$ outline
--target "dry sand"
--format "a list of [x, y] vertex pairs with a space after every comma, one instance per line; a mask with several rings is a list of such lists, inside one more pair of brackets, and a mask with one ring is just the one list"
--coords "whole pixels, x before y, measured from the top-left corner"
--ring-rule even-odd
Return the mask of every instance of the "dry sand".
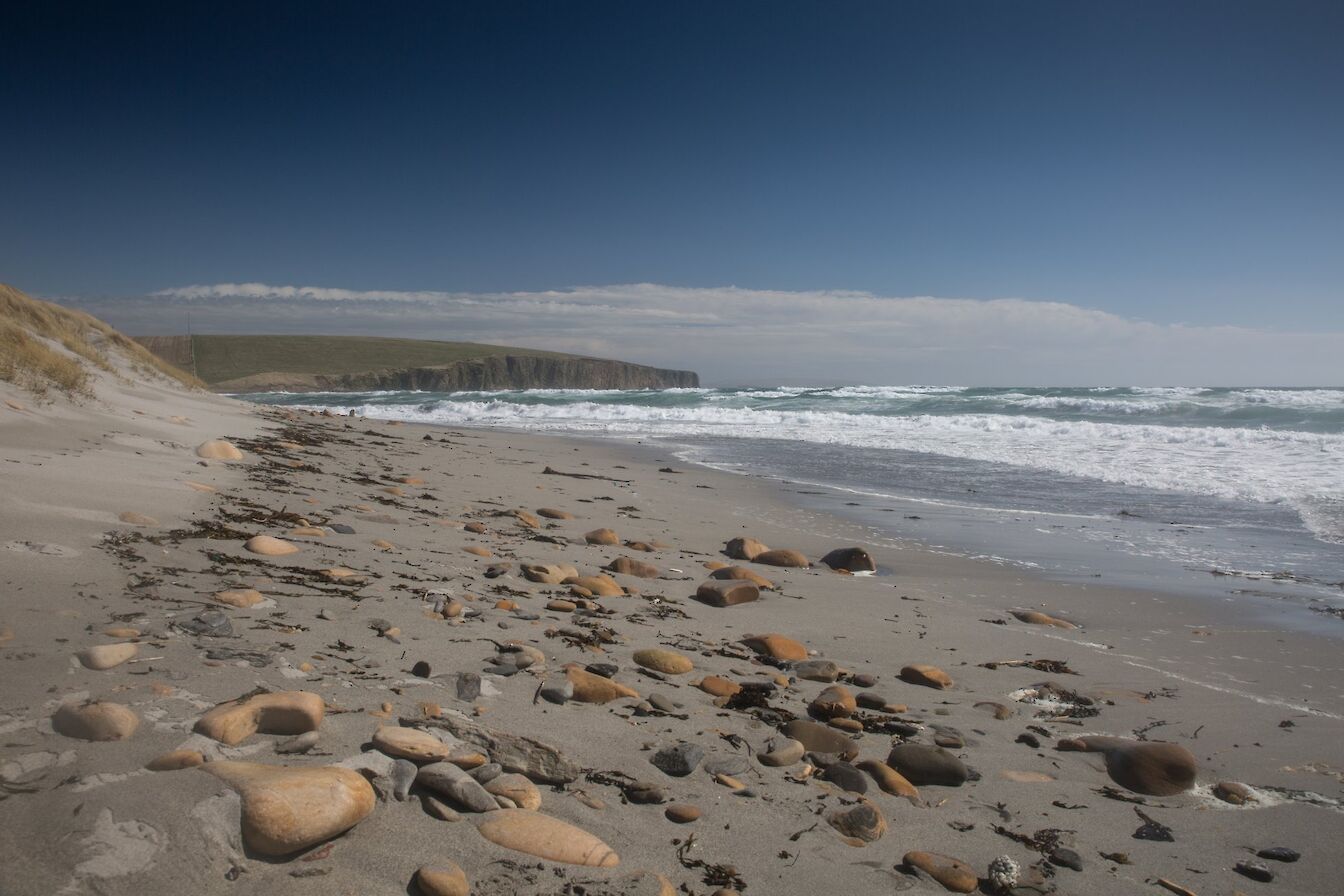
[[[873, 533], [791, 505], [779, 489], [750, 479], [677, 466], [655, 448], [486, 431], [451, 431], [280, 412], [154, 386], [112, 384], [94, 405], [38, 404], [1, 386], [0, 428], [0, 764], [0, 893], [9, 894], [409, 893], [418, 867], [460, 865], [476, 894], [658, 893], [657, 873], [682, 893], [707, 894], [735, 885], [749, 894], [944, 892], [942, 885], [901, 866], [908, 851], [935, 851], [961, 859], [982, 880], [996, 857], [1010, 856], [1021, 869], [1022, 893], [1162, 893], [1161, 879], [1199, 894], [1339, 892], [1338, 851], [1344, 840], [1344, 674], [1336, 639], [1245, 626], [1237, 609], [1157, 594], [1042, 582], [1010, 569], [872, 541]], [[620, 857], [614, 868], [561, 864], [501, 846], [517, 817], [493, 812], [441, 821], [420, 784], [402, 801], [392, 761], [370, 743], [379, 726], [420, 725], [434, 735], [443, 721], [538, 739], [581, 769], [566, 785], [493, 785], [602, 841], [585, 854]], [[863, 803], [817, 773], [834, 757], [817, 756], [776, 768], [755, 759], [782, 721], [801, 717], [829, 683], [798, 679], [790, 663], [763, 664], [740, 639], [777, 632], [836, 664], [851, 695], [869, 694], [857, 710], [833, 693], [826, 707], [864, 720], [845, 748], [880, 769], [894, 743], [949, 744], [971, 773], [961, 786], [920, 785], [917, 802], [885, 793], [859, 772], [886, 829], [875, 841], [848, 839], [826, 819]], [[150, 772], [145, 765], [177, 749], [189, 757], [302, 767], [363, 766], [378, 798], [350, 831], [279, 859], [242, 843], [239, 798], [223, 778], [193, 767]], [[277, 754], [290, 735], [256, 733], [231, 747], [192, 731], [207, 709], [257, 690], [313, 692], [326, 709], [308, 752]], [[1056, 750], [1060, 740], [1096, 734], [1180, 743], [1198, 760], [1195, 787], [1170, 796], [1138, 795], [1110, 779], [1104, 754]], [[818, 559], [836, 547], [868, 546], [882, 568], [871, 578], [729, 560], [723, 544], [741, 535]], [[50, 720], [61, 704], [94, 698], [126, 705], [140, 722], [125, 740], [88, 741], [55, 733]], [[589, 577], [622, 555], [657, 567], [658, 578], [610, 574], [629, 594], [585, 602], [569, 585], [528, 582], [522, 564], [569, 566]], [[713, 562], [747, 566], [779, 586], [756, 601], [719, 609], [692, 599]], [[563, 692], [566, 663], [616, 665], [615, 679], [641, 696], [603, 703], [547, 703], [538, 691]], [[651, 763], [658, 750], [685, 742], [705, 751], [689, 776], [673, 777]], [[646, 648], [672, 649], [695, 664], [688, 674], [648, 674], [632, 657]], [[776, 685], [727, 703], [691, 685], [709, 676]], [[139, 645], [135, 655], [101, 671], [79, 662], [80, 651], [127, 640]], [[514, 639], [545, 660], [506, 677], [490, 662]], [[906, 683], [903, 667], [930, 663], [952, 678], [948, 690]], [[243, 450], [240, 462], [198, 458], [196, 447], [221, 438]], [[192, 620], [208, 610], [229, 621], [230, 637], [192, 634]], [[695, 821], [675, 824], [660, 805], [626, 800], [659, 789]], [[1021, 699], [1046, 681], [1083, 700], [1034, 705]], [[588, 544], [583, 534], [602, 527], [657, 550]], [[297, 553], [262, 556], [243, 547], [258, 534], [293, 543]], [[1011, 610], [1038, 610], [1078, 623], [1075, 630], [1019, 622]], [[1249, 785], [1255, 801], [1236, 807], [1211, 794], [1225, 780]], [[1143, 813], [1171, 830], [1172, 841], [1136, 839]], [[1263, 884], [1233, 870], [1242, 861], [1263, 861], [1275, 878]], [[1057, 844], [1077, 853], [1082, 871], [1044, 861]], [[217, 601], [214, 595], [253, 589], [264, 599], [247, 607]], [[1294, 864], [1255, 858], [1270, 846], [1301, 852]], [[851, 834], [879, 827], [871, 814], [841, 825]], [[521, 843], [544, 853], [549, 833], [526, 833]], [[573, 519], [534, 518], [539, 508], [566, 510]]]

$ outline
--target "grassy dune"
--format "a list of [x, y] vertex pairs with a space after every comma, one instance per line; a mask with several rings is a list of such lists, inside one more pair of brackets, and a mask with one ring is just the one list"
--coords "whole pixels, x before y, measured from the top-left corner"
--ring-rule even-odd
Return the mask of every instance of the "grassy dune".
[[202, 385], [194, 376], [162, 360], [133, 340], [88, 314], [35, 299], [10, 286], [0, 284], [0, 380], [12, 382], [41, 395], [54, 390], [70, 395], [87, 395], [90, 391], [92, 378], [90, 366], [111, 372], [117, 369], [110, 352], [118, 352], [134, 372], [153, 371], [170, 377], [188, 386], [198, 387]]
[[203, 381], [212, 384], [236, 380], [262, 373], [287, 373], [336, 375], [405, 368], [442, 366], [465, 360], [505, 355], [546, 358], [572, 358], [577, 356], [545, 351], [474, 343], [428, 341], [377, 337], [250, 335], [235, 336], [196, 335], [191, 337], [142, 337], [141, 341], [156, 353], [194, 372]]

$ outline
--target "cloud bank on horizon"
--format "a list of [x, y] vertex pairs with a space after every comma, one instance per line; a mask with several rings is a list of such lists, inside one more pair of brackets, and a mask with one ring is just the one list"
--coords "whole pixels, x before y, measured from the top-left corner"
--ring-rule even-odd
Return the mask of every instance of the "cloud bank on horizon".
[[659, 366], [696, 369], [706, 383], [719, 385], [944, 383], [965, 385], [1100, 384], [1203, 384], [1339, 385], [1344, 379], [1344, 333], [1282, 331], [1230, 326], [1159, 324], [1065, 303], [1014, 298], [980, 299], [886, 296], [843, 290], [784, 291], [725, 287], [679, 287], [648, 283], [575, 287], [559, 290], [481, 293], [350, 289], [253, 283], [220, 283], [169, 288], [142, 296], [62, 299], [137, 335], [185, 332], [187, 314], [196, 333], [313, 333], [393, 336], [497, 343], [616, 358]]

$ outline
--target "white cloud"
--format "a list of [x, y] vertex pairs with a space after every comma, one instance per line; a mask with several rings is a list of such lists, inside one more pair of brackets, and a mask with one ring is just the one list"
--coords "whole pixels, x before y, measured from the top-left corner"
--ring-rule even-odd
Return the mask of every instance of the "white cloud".
[[135, 333], [185, 329], [164, 324], [189, 309], [197, 332], [325, 332], [467, 340], [547, 348], [699, 370], [707, 381], [723, 383], [894, 383], [929, 382], [989, 384], [1176, 383], [1336, 383], [1343, 379], [1344, 334], [1283, 332], [1224, 326], [1162, 325], [1064, 303], [1011, 298], [987, 300], [923, 297], [886, 297], [863, 292], [757, 290], [732, 287], [693, 288], [644, 283], [529, 292], [469, 293], [348, 289], [254, 283], [223, 283], [164, 289], [145, 297], [79, 301], [80, 305]]

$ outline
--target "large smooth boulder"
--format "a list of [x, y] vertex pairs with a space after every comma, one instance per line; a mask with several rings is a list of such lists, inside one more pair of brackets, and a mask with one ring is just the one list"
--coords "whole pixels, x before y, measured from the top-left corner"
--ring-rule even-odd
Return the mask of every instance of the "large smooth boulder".
[[1189, 790], [1194, 784], [1198, 769], [1197, 760], [1187, 749], [1177, 744], [1100, 736], [1090, 736], [1059, 742], [1058, 748], [1067, 750], [1070, 746], [1083, 752], [1103, 752], [1108, 774], [1114, 782], [1132, 791], [1153, 796], [1170, 796]]
[[77, 656], [81, 664], [86, 668], [100, 671], [110, 669], [131, 659], [138, 654], [139, 648], [137, 644], [124, 642], [120, 643], [97, 645], [86, 648], [78, 652]]
[[585, 533], [584, 537], [586, 542], [593, 545], [610, 546], [620, 545], [620, 541], [619, 537], [615, 531], [609, 528], [600, 528]]
[[776, 549], [757, 554], [751, 562], [773, 566], [791, 568], [806, 568], [810, 566], [810, 562], [801, 552], [790, 549]]
[[873, 558], [863, 547], [854, 547], [840, 548], [830, 551], [822, 558], [821, 562], [832, 569], [854, 573], [875, 572], [877, 567]]
[[848, 762], [858, 756], [858, 744], [839, 730], [806, 719], [795, 719], [784, 724], [779, 730], [786, 737], [800, 742], [807, 751], [819, 753], [835, 753]]
[[751, 569], [740, 566], [722, 566], [711, 571], [710, 578], [720, 580], [743, 580], [754, 584], [759, 590], [774, 590], [776, 586], [773, 581]]
[[606, 843], [591, 834], [565, 822], [536, 812], [522, 809], [505, 809], [489, 813], [478, 825], [478, 831], [484, 838], [497, 845], [549, 861], [595, 867], [613, 867], [619, 864], [619, 857]]
[[837, 718], [845, 718], [851, 716], [857, 709], [856, 699], [849, 689], [840, 685], [834, 685], [823, 690], [809, 705], [809, 714], [816, 718], [827, 721]]
[[400, 758], [422, 763], [438, 762], [447, 759], [452, 751], [449, 745], [428, 733], [414, 728], [404, 727], [380, 726], [373, 736], [372, 743], [375, 748], [394, 758]]
[[415, 874], [415, 883], [421, 896], [470, 896], [470, 884], [463, 870], [456, 863], [445, 861], [437, 865], [420, 867]]
[[210, 440], [199, 445], [195, 452], [198, 457], [205, 459], [227, 461], [235, 461], [243, 459], [243, 452], [231, 443], [225, 440]]
[[655, 566], [629, 557], [618, 557], [604, 568], [611, 572], [647, 579], [657, 578], [661, 573]]
[[611, 679], [589, 672], [575, 663], [564, 666], [564, 673], [574, 687], [573, 700], [585, 703], [606, 703], [614, 700], [628, 698], [639, 698], [638, 692]]
[[969, 770], [955, 755], [941, 747], [911, 743], [900, 743], [892, 747], [886, 763], [914, 785], [960, 786], [969, 779]]
[[765, 544], [751, 537], [737, 537], [728, 541], [723, 552], [730, 558], [748, 561], [754, 560], [757, 556], [770, 550]]
[[640, 649], [634, 653], [632, 659], [639, 666], [666, 674], [678, 675], [690, 672], [694, 667], [693, 660], [673, 650], [660, 648]]
[[301, 690], [259, 694], [220, 704], [203, 715], [196, 724], [194, 731], [230, 746], [236, 745], [256, 733], [295, 735], [317, 730], [323, 719], [325, 708], [322, 698], [314, 693]]
[[90, 741], [114, 741], [129, 738], [138, 728], [140, 720], [134, 711], [123, 705], [110, 702], [94, 701], [85, 703], [69, 702], [61, 704], [52, 717], [52, 726], [56, 732], [65, 736]]
[[927, 664], [912, 664], [903, 667], [900, 673], [900, 678], [907, 683], [939, 689], [947, 689], [953, 687], [953, 680], [947, 673], [935, 666]]
[[242, 833], [247, 846], [267, 856], [287, 855], [332, 838], [355, 826], [373, 810], [377, 798], [373, 788], [362, 775], [351, 769], [332, 766], [295, 768], [229, 761], [217, 761], [204, 764], [202, 769], [223, 781], [238, 792], [242, 801]]
[[712, 579], [699, 585], [695, 596], [698, 601], [715, 607], [724, 608], [759, 600], [759, 587], [750, 581], [740, 580], [726, 580]]
[[778, 633], [768, 633], [756, 635], [748, 635], [742, 638], [741, 642], [756, 653], [778, 660], [795, 661], [807, 660], [808, 656], [807, 648], [798, 641]]

